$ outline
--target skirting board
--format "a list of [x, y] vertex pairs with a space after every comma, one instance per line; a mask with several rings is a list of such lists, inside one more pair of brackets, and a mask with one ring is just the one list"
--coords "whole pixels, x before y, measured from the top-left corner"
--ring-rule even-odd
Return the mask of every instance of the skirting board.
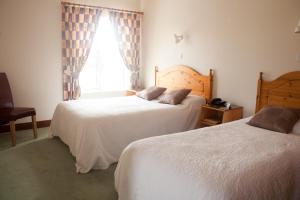
[[[30, 122], [26, 123], [24, 123], [16, 124], [16, 130], [23, 130], [32, 129], [32, 123]], [[37, 123], [37, 126], [38, 128], [49, 127], [51, 123], [51, 120], [46, 120], [42, 121], [38, 121]], [[4, 126], [0, 126], [0, 133], [9, 132], [10, 132], [10, 129], [9, 125], [2, 125]]]

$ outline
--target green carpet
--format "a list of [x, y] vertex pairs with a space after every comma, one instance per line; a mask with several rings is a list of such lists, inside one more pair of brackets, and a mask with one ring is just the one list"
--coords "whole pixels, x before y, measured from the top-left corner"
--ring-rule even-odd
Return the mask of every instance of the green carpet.
[[[39, 128], [38, 131], [38, 138], [36, 139], [33, 138], [33, 133], [32, 129], [28, 130], [17, 131], [16, 135], [16, 139], [17, 147], [21, 145], [24, 145], [29, 143], [34, 142], [37, 140], [43, 139], [47, 138], [48, 134], [49, 128]], [[11, 143], [11, 137], [10, 133], [0, 133], [0, 151], [12, 148]]]
[[[111, 166], [108, 170], [94, 170], [87, 174], [76, 174], [74, 158], [71, 155], [67, 146], [58, 139], [50, 139], [46, 138], [47, 129], [39, 129], [39, 139], [35, 140], [29, 139], [22, 142], [17, 133], [17, 147], [10, 148], [0, 151], [0, 199], [9, 200], [35, 200], [39, 199], [44, 200], [53, 200], [57, 199], [72, 200], [83, 200], [87, 199], [91, 200], [95, 199], [102, 200], [112, 200], [117, 199], [117, 194], [114, 189], [114, 172], [116, 165]], [[2, 134], [1, 139], [0, 148], [6, 146]], [[10, 138], [5, 142], [10, 144]]]

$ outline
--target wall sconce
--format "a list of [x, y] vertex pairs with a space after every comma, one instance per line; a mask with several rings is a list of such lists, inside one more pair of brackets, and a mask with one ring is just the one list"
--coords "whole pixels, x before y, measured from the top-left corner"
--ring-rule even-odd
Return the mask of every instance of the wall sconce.
[[180, 43], [184, 40], [184, 36], [181, 34], [174, 34], [175, 44], [179, 44]]
[[299, 22], [295, 29], [295, 33], [300, 33], [300, 19]]

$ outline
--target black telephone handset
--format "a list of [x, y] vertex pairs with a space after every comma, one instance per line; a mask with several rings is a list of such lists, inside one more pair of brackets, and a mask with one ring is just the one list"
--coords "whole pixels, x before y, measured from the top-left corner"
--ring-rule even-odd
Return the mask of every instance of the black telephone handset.
[[227, 102], [222, 100], [221, 98], [215, 98], [211, 100], [210, 105], [221, 107], [225, 107]]

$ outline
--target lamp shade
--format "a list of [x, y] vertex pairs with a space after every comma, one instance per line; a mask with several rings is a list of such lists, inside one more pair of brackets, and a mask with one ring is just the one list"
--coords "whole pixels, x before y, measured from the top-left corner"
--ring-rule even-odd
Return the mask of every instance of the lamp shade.
[[295, 33], [300, 33], [300, 19], [299, 22], [295, 29]]

